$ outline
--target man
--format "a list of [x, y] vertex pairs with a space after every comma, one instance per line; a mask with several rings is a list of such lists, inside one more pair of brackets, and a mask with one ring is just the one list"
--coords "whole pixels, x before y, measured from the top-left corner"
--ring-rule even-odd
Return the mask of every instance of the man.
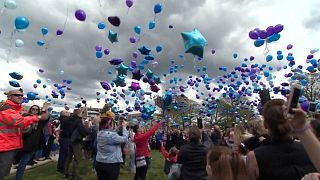
[[49, 115], [47, 112], [41, 115], [35, 116], [37, 115], [24, 117], [20, 114], [22, 111], [23, 94], [22, 89], [18, 90], [13, 90], [6, 93], [7, 99], [5, 103], [0, 106], [0, 168], [0, 180], [3, 180], [5, 176], [9, 174], [11, 166], [13, 162], [16, 150], [23, 148], [22, 137], [22, 128], [25, 128], [32, 124], [37, 122], [40, 120], [44, 120], [48, 119]]
[[64, 173], [65, 165], [68, 153], [68, 150], [70, 142], [70, 137], [67, 135], [68, 129], [66, 126], [67, 123], [65, 121], [70, 115], [68, 111], [66, 110], [62, 110], [60, 113], [60, 118], [59, 116], [60, 124], [60, 130], [61, 132], [59, 138], [59, 143], [60, 145], [58, 162], [57, 167], [57, 171], [61, 173]]
[[82, 138], [90, 134], [91, 131], [82, 124], [83, 110], [81, 109], [75, 109], [73, 114], [67, 119], [62, 123], [61, 129], [61, 133], [65, 135], [63, 136], [70, 139], [68, 153], [64, 169], [64, 174], [65, 174], [64, 178], [69, 178], [69, 166], [74, 156], [72, 175], [72, 179], [81, 179], [78, 175], [77, 171], [81, 158]]

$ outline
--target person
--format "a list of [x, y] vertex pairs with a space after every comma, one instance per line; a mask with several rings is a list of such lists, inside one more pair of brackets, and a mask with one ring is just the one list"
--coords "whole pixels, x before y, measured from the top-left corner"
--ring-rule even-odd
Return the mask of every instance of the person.
[[267, 102], [264, 106], [263, 111], [264, 123], [268, 131], [270, 137], [270, 141], [267, 145], [261, 146], [252, 151], [248, 153], [247, 164], [249, 175], [251, 179], [262, 179], [260, 180], [269, 179], [278, 180], [282, 179], [299, 180], [307, 173], [311, 173], [316, 171], [301, 143], [294, 141], [291, 135], [292, 130], [292, 126], [289, 121], [286, 117], [286, 110], [285, 101], [280, 99], [274, 99]]
[[[158, 123], [157, 123], [153, 126], [147, 131], [145, 132], [144, 128], [140, 125], [135, 125], [133, 128], [134, 133], [135, 133], [134, 137], [134, 141], [136, 145], [136, 154], [135, 152], [136, 158], [136, 173], [134, 177], [134, 180], [145, 180], [146, 178], [148, 168], [150, 165], [150, 151], [148, 147], [148, 140], [155, 132], [161, 125], [164, 121], [165, 120], [162, 120]], [[139, 165], [138, 161], [142, 163]]]
[[175, 147], [170, 148], [169, 152], [167, 151], [166, 150], [164, 145], [162, 141], [161, 146], [161, 151], [162, 155], [165, 160], [165, 164], [164, 171], [166, 175], [168, 175], [170, 171], [171, 166], [177, 162], [178, 154], [179, 152], [177, 148]]
[[248, 129], [249, 131], [253, 136], [244, 141], [243, 144], [244, 144], [246, 149], [250, 151], [251, 151], [259, 147], [268, 143], [269, 138], [267, 134], [267, 130], [265, 128], [263, 124], [263, 120], [259, 118], [253, 120], [248, 123], [249, 129]]
[[[20, 159], [19, 165], [18, 165], [15, 179], [18, 180], [22, 180], [25, 168], [26, 168], [27, 164], [32, 158], [36, 151], [39, 146], [40, 140], [40, 135], [42, 128], [46, 123], [46, 121], [41, 121], [39, 122], [29, 126], [23, 135], [23, 148], [18, 152]], [[29, 109], [28, 113], [22, 115], [24, 116], [24, 117], [36, 115], [40, 115], [41, 110], [39, 106], [35, 105], [34, 105], [29, 108]]]
[[189, 129], [189, 143], [185, 145], [182, 146], [179, 152], [177, 163], [182, 164], [181, 170], [181, 174], [180, 179], [183, 180], [195, 180], [204, 179], [206, 176], [206, 160], [207, 148], [200, 142], [201, 136], [201, 134], [200, 129], [196, 126], [194, 126]]
[[108, 115], [104, 117], [101, 117], [101, 121], [99, 125], [100, 126], [100, 130], [97, 135], [97, 149], [96, 164], [95, 168], [98, 176], [98, 180], [117, 180], [119, 176], [120, 170], [120, 165], [123, 161], [121, 147], [121, 145], [127, 142], [128, 140], [127, 122], [123, 120], [121, 123], [122, 131], [121, 135], [118, 134], [113, 123], [113, 117]]
[[[81, 153], [82, 141], [83, 137], [84, 137], [90, 134], [90, 129], [85, 127], [82, 122], [83, 113], [83, 109], [81, 108], [79, 109], [75, 109], [73, 115], [68, 118], [68, 119], [64, 121], [68, 123], [66, 131], [69, 131], [68, 134], [67, 138], [70, 138], [70, 142], [68, 152], [67, 158], [65, 166], [64, 173], [65, 174], [63, 178], [69, 178], [69, 166], [71, 163], [73, 158], [73, 164], [72, 173], [71, 175], [73, 179], [81, 179], [78, 174], [77, 170], [81, 159], [82, 151]], [[64, 132], [65, 130], [61, 131]]]
[[59, 139], [58, 139], [60, 147], [59, 150], [59, 154], [57, 166], [57, 172], [62, 173], [64, 173], [65, 166], [68, 153], [68, 149], [69, 147], [71, 134], [68, 129], [69, 128], [68, 124], [70, 123], [66, 121], [70, 115], [70, 113], [66, 110], [62, 110], [60, 113], [60, 118], [59, 116], [60, 124], [60, 128]]
[[22, 89], [18, 90], [12, 90], [6, 93], [7, 99], [4, 104], [0, 106], [0, 168], [0, 180], [3, 180], [5, 176], [9, 174], [11, 166], [13, 162], [15, 154], [17, 150], [22, 148], [23, 144], [22, 143], [22, 133], [21, 128], [27, 128], [28, 126], [37, 122], [40, 120], [45, 120], [49, 117], [49, 113], [47, 112], [37, 116], [36, 115], [24, 117], [20, 114], [22, 111], [23, 93]]
[[213, 132], [212, 132], [210, 137], [213, 143], [213, 145], [220, 145], [221, 143], [222, 137], [220, 127], [218, 125], [214, 125], [213, 128]]
[[236, 151], [241, 152], [241, 147], [240, 147], [243, 142], [253, 136], [249, 133], [247, 131], [243, 124], [237, 124], [236, 126], [235, 124], [234, 137], [234, 143], [232, 147], [233, 150]]
[[207, 162], [206, 169], [208, 176], [208, 180], [247, 180], [248, 178], [244, 160], [241, 157], [237, 152], [233, 151], [229, 148], [222, 146], [216, 146], [211, 148], [208, 152], [207, 157]]
[[313, 132], [320, 142], [320, 119], [315, 119], [310, 121], [310, 125], [312, 129]]

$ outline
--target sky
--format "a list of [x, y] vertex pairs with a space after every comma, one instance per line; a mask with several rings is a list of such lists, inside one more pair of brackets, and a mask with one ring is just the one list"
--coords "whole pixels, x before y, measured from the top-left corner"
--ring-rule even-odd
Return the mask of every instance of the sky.
[[[282, 24], [284, 28], [280, 40], [269, 44], [269, 54], [275, 55], [278, 50], [282, 50], [286, 54], [286, 45], [293, 44], [292, 50], [297, 64], [305, 64], [306, 57], [311, 49], [318, 48], [318, 41], [320, 37], [320, 11], [316, 10], [320, 6], [320, 1], [312, 0], [305, 1], [297, 0], [257, 0], [253, 1], [241, 0], [134, 0], [132, 8], [128, 8], [123, 0], [72, 0], [68, 1], [62, 0], [16, 0], [17, 9], [4, 9], [3, 0], [1, 2], [0, 31], [0, 99], [5, 100], [4, 92], [12, 89], [8, 82], [12, 80], [8, 74], [12, 72], [17, 72], [23, 75], [23, 79], [19, 82], [25, 92], [33, 91], [39, 93], [42, 99], [54, 90], [53, 83], [61, 84], [64, 79], [72, 79], [71, 91], [66, 91], [65, 99], [53, 99], [54, 106], [58, 107], [66, 103], [72, 107], [81, 101], [81, 97], [87, 100], [88, 106], [100, 107], [104, 104], [96, 102], [96, 92], [100, 92], [101, 103], [108, 96], [98, 82], [103, 81], [110, 83], [116, 76], [116, 68], [107, 62], [113, 58], [121, 58], [128, 67], [133, 59], [132, 54], [139, 47], [145, 45], [151, 48], [158, 65], [154, 67], [150, 64], [146, 65], [144, 72], [149, 68], [156, 75], [160, 76], [162, 81], [160, 95], [170, 87], [170, 78], [177, 77], [183, 79], [178, 85], [186, 84], [189, 75], [199, 76], [195, 68], [207, 66], [207, 74], [214, 79], [224, 74], [217, 68], [224, 66], [230, 69], [243, 63], [243, 59], [255, 55], [255, 59], [252, 63], [266, 64], [264, 47], [254, 47], [253, 42], [248, 36], [248, 32], [256, 28], [264, 29], [271, 25]], [[192, 54], [185, 54], [183, 40], [180, 33], [193, 31], [194, 27], [198, 29], [208, 42], [204, 49], [204, 57], [201, 61], [194, 58]], [[14, 21], [17, 16], [24, 16], [29, 20], [30, 24], [26, 32], [14, 32]], [[98, 44], [110, 50], [110, 54], [97, 59], [95, 55], [95, 46]], [[142, 30], [139, 42], [134, 44], [128, 42], [131, 36], [139, 37], [133, 31], [135, 25], [140, 25]], [[111, 43], [106, 36], [109, 29], [118, 32], [119, 43]], [[185, 66], [176, 73], [164, 78], [163, 74], [168, 72], [174, 59], [174, 65]], [[106, 19], [110, 16], [117, 16], [122, 20], [119, 27], [112, 26]], [[86, 19], [83, 23], [76, 19], [74, 14], [77, 9], [82, 9], [86, 14]], [[279, 78], [286, 72], [282, 70], [273, 74], [275, 76], [274, 83], [281, 83], [283, 79]], [[161, 3], [163, 11], [155, 16], [153, 8], [156, 3]], [[189, 88], [185, 93], [190, 99], [195, 99], [196, 91]], [[147, 27], [150, 20], [155, 18], [156, 28], [151, 30]], [[20, 48], [15, 47], [16, 38], [24, 41], [24, 46]], [[61, 27], [64, 31], [63, 36], [56, 36], [55, 31]], [[107, 25], [103, 31], [97, 28], [99, 22], [103, 22]], [[140, 85], [146, 91], [150, 91], [149, 86], [141, 81]], [[161, 45], [164, 49], [159, 53], [155, 52], [156, 45]], [[50, 32], [44, 36], [40, 33], [44, 26]], [[268, 65], [276, 66], [281, 65], [281, 62], [271, 61]], [[129, 72], [125, 82], [130, 85], [131, 79], [131, 72]], [[45, 41], [45, 45], [40, 47], [36, 44], [38, 40]], [[41, 82], [36, 89], [33, 86], [38, 78]], [[125, 107], [125, 100], [120, 99], [119, 105]], [[136, 62], [141, 62], [143, 58], [140, 54]], [[127, 88], [116, 88], [119, 93]], [[234, 53], [238, 53], [238, 59], [233, 58]], [[134, 98], [127, 98], [132, 105]], [[42, 101], [29, 102], [29, 104], [44, 102]], [[210, 53], [213, 48], [217, 52], [214, 54]], [[44, 69], [43, 73], [39, 73], [38, 69]], [[200, 87], [200, 91], [205, 91], [205, 87]], [[43, 84], [47, 84], [47, 88], [42, 88]], [[170, 24], [174, 28], [168, 28]], [[179, 55], [183, 55], [182, 59]]]

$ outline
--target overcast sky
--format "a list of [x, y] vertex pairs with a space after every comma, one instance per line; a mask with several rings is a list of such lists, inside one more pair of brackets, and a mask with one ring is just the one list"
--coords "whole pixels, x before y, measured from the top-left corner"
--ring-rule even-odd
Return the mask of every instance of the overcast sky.
[[[181, 85], [185, 83], [189, 75], [198, 75], [194, 67], [206, 66], [208, 75], [214, 78], [224, 74], [217, 69], [221, 66], [232, 68], [241, 64], [244, 57], [256, 56], [254, 63], [265, 63], [263, 47], [257, 48], [253, 46], [253, 42], [248, 36], [248, 32], [256, 27], [264, 29], [271, 25], [281, 24], [285, 25], [280, 40], [269, 45], [270, 54], [276, 54], [276, 50], [283, 50], [286, 54], [285, 47], [289, 44], [293, 44], [292, 52], [298, 64], [305, 64], [305, 58], [311, 49], [317, 48], [320, 37], [320, 13], [318, 9], [320, 2], [315, 0], [302, 1], [298, 0], [257, 0], [253, 1], [245, 0], [135, 0], [133, 6], [128, 10], [125, 4], [125, 0], [79, 0], [75, 1], [55, 0], [16, 0], [17, 8], [13, 10], [4, 9], [0, 17], [0, 77], [0, 99], [5, 99], [3, 92], [12, 89], [8, 82], [12, 80], [8, 74], [12, 72], [18, 72], [25, 77], [19, 82], [25, 90], [38, 92], [42, 97], [52, 91], [54, 83], [62, 83], [63, 79], [72, 79], [72, 91], [66, 91], [66, 98], [55, 102], [62, 104], [66, 103], [72, 106], [79, 101], [80, 97], [84, 97], [90, 105], [99, 107], [103, 105], [96, 103], [96, 92], [105, 93], [98, 83], [102, 81], [111, 82], [116, 76], [116, 70], [107, 62], [112, 58], [121, 58], [128, 67], [132, 59], [132, 52], [137, 51], [138, 47], [145, 45], [151, 48], [159, 65], [155, 68], [147, 64], [145, 71], [148, 67], [165, 82], [161, 85], [162, 92], [169, 84], [169, 79], [175, 77], [183, 77]], [[198, 29], [207, 40], [208, 44], [205, 48], [204, 58], [202, 61], [194, 60], [192, 55], [184, 53], [184, 47], [180, 32], [191, 32], [194, 28]], [[24, 33], [16, 33], [11, 37], [14, 27], [14, 21], [17, 16], [24, 16], [29, 19], [30, 25]], [[162, 3], [163, 11], [156, 15], [156, 29], [148, 30], [149, 21], [154, 19], [153, 6], [157, 3]], [[95, 58], [95, 47], [98, 43], [110, 50], [110, 54], [99, 59]], [[136, 35], [133, 30], [135, 25], [140, 25], [142, 30], [140, 42], [132, 45], [129, 41], [130, 37]], [[174, 60], [177, 65], [184, 65], [177, 73], [166, 78], [162, 74], [168, 73], [171, 66], [170, 60]], [[106, 36], [109, 29], [119, 32], [119, 42], [112, 44]], [[107, 16], [120, 16], [121, 24], [119, 28], [113, 27], [107, 20]], [[76, 19], [74, 14], [77, 9], [85, 10], [87, 17], [85, 21], [81, 22]], [[14, 43], [16, 39], [24, 40], [24, 47], [18, 49]], [[65, 27], [63, 36], [55, 36], [56, 29]], [[49, 33], [43, 37], [40, 31], [41, 27], [48, 27]], [[100, 30], [96, 27], [99, 22], [104, 22], [106, 26], [105, 30]], [[154, 47], [159, 44], [163, 47], [162, 53], [156, 53]], [[47, 42], [45, 46], [39, 47], [36, 43], [39, 39]], [[43, 82], [34, 90], [33, 86], [39, 78]], [[194, 98], [195, 92], [185, 92], [190, 98]], [[130, 84], [131, 73], [128, 72], [127, 84]], [[142, 87], [147, 91], [149, 86], [141, 82]], [[238, 60], [233, 59], [233, 53], [238, 53]], [[41, 88], [43, 83], [49, 85], [46, 89]], [[139, 54], [138, 63], [144, 58]], [[212, 56], [211, 49], [215, 49], [216, 53]], [[37, 72], [39, 68], [43, 69], [44, 73]], [[108, 96], [100, 95], [101, 100]], [[272, 66], [279, 62], [270, 62]], [[107, 71], [112, 71], [111, 76]], [[167, 27], [173, 25], [172, 29]], [[184, 57], [180, 58], [181, 53]]]

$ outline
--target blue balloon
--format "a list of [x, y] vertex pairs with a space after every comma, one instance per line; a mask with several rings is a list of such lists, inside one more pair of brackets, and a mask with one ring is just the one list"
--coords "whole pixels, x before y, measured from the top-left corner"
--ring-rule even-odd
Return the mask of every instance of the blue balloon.
[[262, 39], [258, 39], [254, 41], [254, 45], [255, 47], [259, 47], [263, 45], [265, 41], [265, 40]]
[[192, 53], [193, 55], [197, 55], [198, 57], [203, 58], [204, 46], [208, 45], [206, 40], [200, 32], [196, 29], [195, 29], [191, 32], [182, 32], [181, 34], [184, 41], [185, 53]]
[[162, 51], [162, 46], [161, 45], [157, 45], [156, 48], [156, 50], [158, 53]]
[[149, 29], [154, 29], [155, 27], [155, 21], [153, 20], [152, 19], [149, 23]]
[[43, 36], [47, 34], [48, 34], [48, 29], [46, 27], [42, 27], [44, 28], [41, 28], [41, 32]]
[[138, 25], [137, 24], [134, 28], [134, 32], [138, 34], [142, 33], [141, 32], [141, 27]]
[[267, 55], [266, 58], [267, 63], [268, 62], [272, 61], [273, 57], [272, 55]]
[[36, 82], [39, 84], [41, 84], [41, 80], [39, 79], [38, 78]]
[[118, 36], [117, 38], [118, 34], [117, 33], [111, 30], [109, 30], [108, 39], [112, 42], [110, 43], [118, 42]]
[[37, 96], [38, 94], [34, 92], [28, 92], [27, 95], [28, 100], [34, 100], [38, 99]]
[[37, 43], [38, 46], [42, 46], [46, 43], [42, 40], [38, 40]]
[[20, 16], [16, 18], [15, 21], [15, 26], [17, 30], [22, 30], [26, 29], [29, 25], [29, 22], [27, 18], [22, 16]]
[[19, 83], [16, 81], [12, 80], [8, 82], [10, 83], [9, 84], [13, 87], [21, 87]]
[[233, 57], [235, 60], [238, 56], [238, 54], [236, 53], [235, 54], [234, 52]]
[[283, 55], [282, 54], [278, 54], [277, 59], [278, 60], [282, 60], [283, 59]]
[[276, 33], [271, 36], [267, 38], [267, 41], [268, 43], [276, 41], [280, 39], [280, 34]]
[[43, 88], [46, 88], [48, 86], [45, 84], [43, 84]]
[[154, 7], [154, 13], [156, 14], [161, 12], [162, 11], [162, 7], [160, 3], [157, 3]]
[[97, 58], [101, 58], [103, 55], [104, 54], [100, 51], [98, 51], [97, 50], [96, 55]]
[[99, 29], [103, 30], [105, 27], [105, 23], [101, 22], [99, 23], [98, 24], [98, 29]]

